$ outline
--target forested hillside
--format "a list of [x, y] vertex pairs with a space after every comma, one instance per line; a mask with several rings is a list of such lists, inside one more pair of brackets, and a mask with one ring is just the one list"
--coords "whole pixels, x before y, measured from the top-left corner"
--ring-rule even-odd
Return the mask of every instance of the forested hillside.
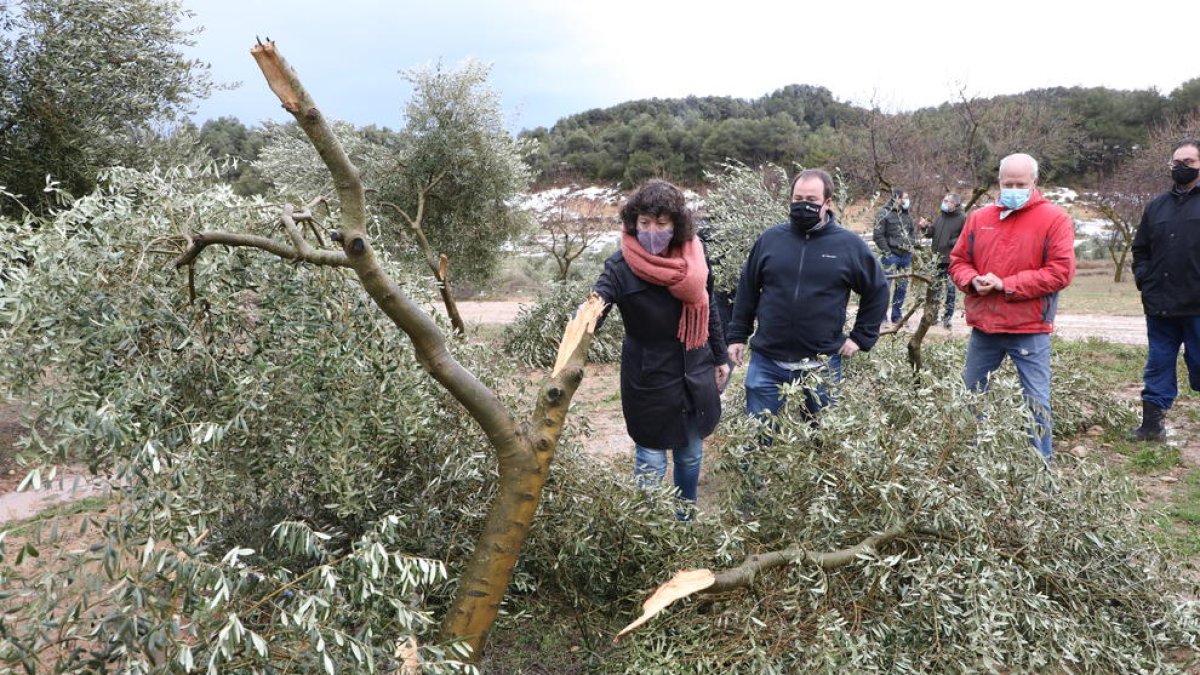
[[792, 84], [753, 100], [724, 97], [695, 97], [633, 101], [567, 116], [551, 127], [523, 131], [522, 135], [540, 141], [533, 166], [544, 183], [568, 179], [633, 184], [652, 176], [665, 176], [684, 183], [699, 183], [727, 157], [751, 166], [767, 162], [783, 165], [840, 165], [870, 182], [871, 165], [881, 152], [903, 152], [886, 138], [906, 129], [918, 137], [905, 144], [925, 145], [938, 144], [973, 121], [985, 123], [987, 134], [975, 138], [989, 154], [1008, 152], [1004, 138], [1034, 138], [1024, 132], [1038, 129], [1035, 146], [1019, 148], [1037, 154], [1053, 178], [1063, 181], [1087, 181], [1108, 170], [1147, 139], [1148, 131], [1170, 117], [1185, 114], [1200, 100], [1200, 80], [1196, 78], [1166, 96], [1154, 90], [1133, 91], [1104, 88], [1051, 88], [986, 99], [972, 98], [967, 94], [937, 107], [892, 114], [835, 100], [827, 88]]

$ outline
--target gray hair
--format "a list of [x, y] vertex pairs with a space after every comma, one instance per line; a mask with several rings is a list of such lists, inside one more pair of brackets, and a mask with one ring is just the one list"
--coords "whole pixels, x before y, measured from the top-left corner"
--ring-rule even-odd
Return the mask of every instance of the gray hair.
[[1035, 181], [1038, 177], [1038, 163], [1036, 159], [1025, 153], [1013, 153], [1003, 158], [1000, 163], [999, 168], [998, 175], [1003, 173], [1005, 165], [1009, 160], [1016, 159], [1024, 159], [1029, 161], [1032, 166], [1032, 176]]
[[962, 205], [962, 196], [955, 192], [950, 192], [946, 194], [945, 198], [955, 205]]

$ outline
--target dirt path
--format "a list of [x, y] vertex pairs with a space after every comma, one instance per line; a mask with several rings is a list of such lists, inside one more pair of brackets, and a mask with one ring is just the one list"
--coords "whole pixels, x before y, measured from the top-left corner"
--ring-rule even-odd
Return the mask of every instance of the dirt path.
[[[1144, 317], [1085, 314], [1066, 314], [1057, 316], [1055, 323], [1057, 334], [1065, 339], [1076, 340], [1096, 338], [1124, 344], [1146, 344]], [[486, 324], [506, 324], [514, 321], [522, 306], [532, 304], [535, 300], [511, 300], [507, 301], [461, 301], [458, 306], [465, 321]], [[961, 311], [954, 321], [951, 333], [957, 336], [966, 336], [970, 331], [962, 319]], [[920, 317], [917, 313], [910, 322], [909, 326], [915, 326]], [[939, 326], [935, 331], [943, 330]]]

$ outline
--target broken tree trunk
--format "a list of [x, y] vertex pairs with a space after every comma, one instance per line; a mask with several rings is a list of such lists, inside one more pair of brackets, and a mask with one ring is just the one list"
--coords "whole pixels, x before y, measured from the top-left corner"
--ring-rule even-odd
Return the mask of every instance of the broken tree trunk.
[[[341, 244], [342, 251], [315, 248], [305, 240], [294, 208], [285, 207], [279, 219], [290, 241], [284, 242], [267, 237], [221, 232], [191, 233], [185, 251], [175, 260], [176, 267], [190, 267], [206, 247], [213, 245], [256, 247], [285, 259], [352, 269], [376, 305], [411, 339], [419, 364], [457, 399], [482, 429], [495, 453], [500, 479], [498, 493], [489, 508], [486, 524], [460, 577], [456, 594], [442, 625], [442, 639], [461, 642], [471, 649], [471, 658], [478, 661], [528, 534], [564, 425], [569, 404], [583, 376], [583, 367], [595, 324], [605, 305], [597, 295], [589, 298], [568, 327], [560, 348], [558, 364], [541, 388], [532, 416], [519, 422], [492, 391], [454, 358], [435, 322], [410, 300], [380, 265], [366, 234], [367, 213], [363, 187], [358, 172], [296, 75], [271, 43], [260, 43], [250, 50], [272, 89], [308, 137], [332, 175], [342, 207], [342, 220], [331, 238]], [[354, 414], [353, 401], [346, 401], [346, 415]]]

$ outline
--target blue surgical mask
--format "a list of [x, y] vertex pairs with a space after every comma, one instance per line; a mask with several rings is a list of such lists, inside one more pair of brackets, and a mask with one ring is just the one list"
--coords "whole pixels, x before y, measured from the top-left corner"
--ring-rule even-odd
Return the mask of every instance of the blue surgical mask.
[[1027, 203], [1030, 197], [1031, 189], [1007, 188], [1002, 188], [999, 203], [1003, 208], [1013, 210], [1019, 209]]
[[911, 203], [909, 199], [902, 199], [901, 204], [902, 208], [906, 210], [910, 208]]
[[673, 230], [666, 230], [638, 231], [637, 238], [643, 249], [653, 255], [658, 255], [664, 251], [670, 243], [673, 236]]

